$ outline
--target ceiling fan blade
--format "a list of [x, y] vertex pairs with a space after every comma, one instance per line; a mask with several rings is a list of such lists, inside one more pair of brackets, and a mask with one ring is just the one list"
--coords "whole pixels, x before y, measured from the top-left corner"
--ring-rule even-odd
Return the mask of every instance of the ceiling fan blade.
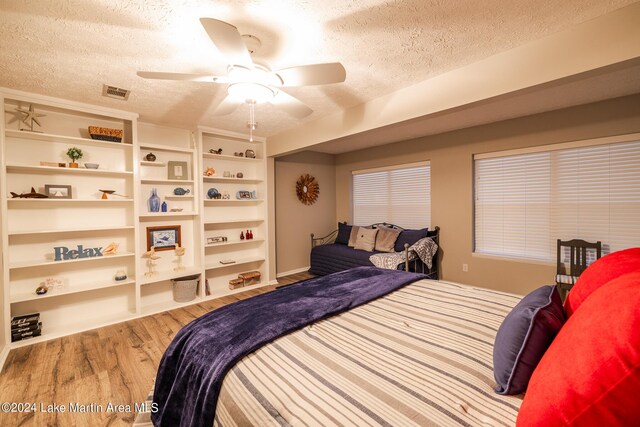
[[283, 82], [283, 86], [292, 86], [319, 85], [344, 82], [346, 78], [346, 71], [344, 67], [340, 62], [334, 63], [312, 64], [287, 68], [275, 71]]
[[214, 109], [213, 114], [218, 116], [219, 115], [227, 115], [233, 113], [243, 102], [236, 99], [228, 95], [227, 95], [219, 105]]
[[270, 102], [273, 105], [281, 109], [291, 115], [297, 118], [303, 118], [311, 114], [313, 110], [296, 98], [282, 91], [278, 91], [278, 92]]
[[201, 18], [200, 21], [206, 31], [214, 44], [217, 48], [227, 59], [230, 65], [241, 65], [247, 67], [253, 67], [253, 62], [239, 31], [236, 27], [226, 22], [210, 18]]
[[181, 73], [155, 72], [139, 71], [136, 74], [141, 77], [147, 79], [173, 80], [188, 81], [207, 82], [226, 83], [225, 76], [220, 77], [211, 75]]

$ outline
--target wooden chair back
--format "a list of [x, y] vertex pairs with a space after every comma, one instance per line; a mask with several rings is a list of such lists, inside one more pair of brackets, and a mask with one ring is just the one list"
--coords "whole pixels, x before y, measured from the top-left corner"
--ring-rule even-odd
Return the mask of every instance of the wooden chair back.
[[[596, 251], [596, 259], [601, 258], [601, 242], [592, 243], [578, 239], [564, 241], [557, 239], [557, 274], [565, 274], [577, 277], [588, 267], [588, 259], [587, 254], [589, 250]], [[570, 252], [569, 272], [565, 272], [564, 258], [563, 253], [563, 247], [567, 247]]]

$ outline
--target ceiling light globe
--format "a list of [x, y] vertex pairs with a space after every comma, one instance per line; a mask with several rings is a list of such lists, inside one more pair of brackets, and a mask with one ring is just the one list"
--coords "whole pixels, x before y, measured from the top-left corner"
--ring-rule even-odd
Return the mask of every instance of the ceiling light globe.
[[270, 101], [275, 96], [275, 92], [267, 86], [258, 83], [248, 82], [237, 82], [229, 85], [227, 89], [228, 95], [236, 99], [249, 103], [253, 102], [256, 103], [262, 103]]

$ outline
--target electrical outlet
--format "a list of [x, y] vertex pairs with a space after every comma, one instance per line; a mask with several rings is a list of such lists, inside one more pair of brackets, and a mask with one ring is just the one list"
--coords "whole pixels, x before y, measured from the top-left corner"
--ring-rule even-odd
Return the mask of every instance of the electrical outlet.
[[464, 272], [468, 272], [468, 264], [462, 264], [462, 271]]

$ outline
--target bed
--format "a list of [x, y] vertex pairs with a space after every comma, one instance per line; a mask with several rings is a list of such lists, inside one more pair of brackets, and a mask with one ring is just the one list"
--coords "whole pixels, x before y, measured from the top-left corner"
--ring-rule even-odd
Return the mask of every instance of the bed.
[[[378, 298], [311, 324], [280, 337], [248, 354], [230, 366], [217, 393], [207, 392], [205, 398], [194, 405], [196, 414], [182, 414], [183, 408], [174, 411], [175, 419], [167, 415], [155, 419], [156, 425], [273, 426], [299, 425], [318, 426], [360, 426], [377, 425], [396, 426], [457, 425], [514, 425], [522, 396], [501, 396], [493, 392], [495, 384], [492, 366], [492, 348], [496, 332], [505, 316], [519, 300], [518, 296], [441, 281], [425, 280], [424, 275], [366, 267], [351, 270], [356, 278], [384, 271], [383, 281], [389, 282], [387, 274], [397, 277], [412, 276], [408, 282]], [[194, 378], [200, 378], [199, 370], [188, 367], [179, 375], [174, 368], [155, 389], [164, 395], [153, 400], [162, 408], [168, 406], [167, 396], [181, 387], [166, 377], [191, 377], [184, 383], [198, 390], [198, 400], [209, 384], [208, 380], [194, 386]], [[280, 289], [269, 294], [294, 288], [314, 287], [319, 281], [352, 272], [343, 272]], [[198, 416], [215, 407], [211, 425]], [[182, 363], [188, 351], [174, 354], [173, 365]], [[188, 393], [174, 393], [174, 400], [191, 400]], [[172, 359], [166, 353], [160, 368], [171, 364], [164, 359]], [[201, 362], [208, 372], [208, 362]], [[243, 301], [255, 300], [268, 294]], [[214, 402], [209, 398], [217, 394]]]

